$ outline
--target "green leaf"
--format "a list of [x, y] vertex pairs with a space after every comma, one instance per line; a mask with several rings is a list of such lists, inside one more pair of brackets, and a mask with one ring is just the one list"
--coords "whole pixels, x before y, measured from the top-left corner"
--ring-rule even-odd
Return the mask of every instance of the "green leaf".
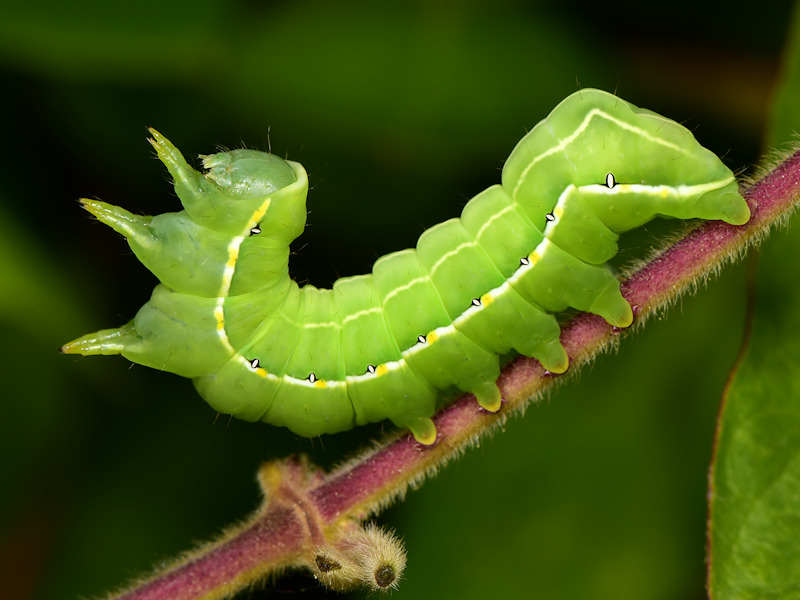
[[769, 147], [777, 147], [793, 140], [797, 142], [797, 134], [800, 130], [800, 3], [797, 3], [795, 9], [783, 57], [783, 67], [782, 78], [774, 97], [770, 123], [767, 129], [766, 142]]
[[[716, 454], [711, 476], [709, 535], [710, 551], [709, 594], [715, 600], [737, 599], [800, 598], [800, 284], [800, 266], [796, 259], [800, 252], [800, 230], [795, 222], [789, 230], [772, 237], [762, 249], [755, 279], [755, 295], [749, 343], [729, 387], [718, 425]], [[775, 146], [790, 140], [794, 131], [800, 129], [800, 10], [796, 10], [784, 63], [784, 79], [776, 95], [773, 118], [768, 137], [769, 144]]]
[[749, 347], [729, 390], [720, 422], [716, 458], [712, 476], [710, 535], [711, 562], [710, 593], [716, 600], [759, 598], [800, 598], [800, 441], [800, 290], [795, 282], [800, 281], [800, 266], [782, 258], [800, 253], [800, 231], [795, 226], [789, 234], [778, 236], [763, 252], [757, 280], [758, 293]]

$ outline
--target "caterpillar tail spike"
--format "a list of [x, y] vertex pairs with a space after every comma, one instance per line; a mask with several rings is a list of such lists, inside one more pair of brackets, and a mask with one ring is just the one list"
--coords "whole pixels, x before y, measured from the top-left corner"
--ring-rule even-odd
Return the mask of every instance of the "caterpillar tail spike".
[[151, 245], [156, 241], [150, 227], [153, 217], [135, 215], [124, 209], [101, 201], [83, 198], [79, 200], [83, 208], [93, 215], [100, 221], [128, 239], [129, 243], [145, 246]]
[[182, 154], [168, 139], [159, 132], [153, 128], [147, 128], [152, 137], [148, 140], [156, 152], [158, 158], [167, 168], [177, 185], [182, 184], [186, 189], [190, 189], [196, 192], [201, 192], [201, 188], [198, 184], [199, 181], [198, 174], [187, 162]]
[[133, 332], [133, 328], [129, 324], [120, 328], [108, 329], [85, 335], [66, 344], [61, 347], [60, 351], [65, 354], [92, 355], [115, 355], [120, 354], [124, 351], [126, 344]]

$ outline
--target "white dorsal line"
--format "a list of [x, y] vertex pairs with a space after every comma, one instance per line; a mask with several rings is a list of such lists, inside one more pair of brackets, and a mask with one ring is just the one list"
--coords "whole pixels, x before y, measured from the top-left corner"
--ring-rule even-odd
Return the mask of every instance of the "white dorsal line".
[[449, 251], [433, 264], [430, 269], [430, 275], [424, 275], [417, 277], [402, 285], [395, 288], [385, 296], [382, 300], [384, 306], [393, 298], [397, 295], [419, 284], [428, 282], [430, 278], [446, 259], [456, 254], [465, 248], [474, 246], [476, 242], [466, 242], [461, 244], [453, 250]]
[[358, 311], [347, 316], [341, 322], [342, 326], [365, 315], [372, 314], [376, 314], [381, 313], [383, 309], [380, 307], [372, 307], [374, 308], [365, 309]]
[[306, 329], [322, 329], [331, 328], [340, 329], [340, 325], [337, 321], [317, 322], [297, 322], [291, 319], [288, 319], [289, 321]]
[[400, 293], [404, 291], [408, 290], [414, 286], [421, 283], [425, 283], [428, 279], [427, 274], [422, 276], [418, 277], [411, 280], [407, 283], [397, 287], [387, 294], [383, 301], [384, 306], [390, 300]]
[[295, 325], [309, 329], [326, 328], [332, 327], [340, 330], [344, 325], [365, 315], [372, 314], [376, 314], [382, 311], [382, 307], [371, 307], [373, 308], [363, 309], [347, 316], [340, 322], [336, 321], [320, 322], [313, 322], [297, 321], [286, 316], [287, 321]]
[[429, 270], [430, 276], [432, 278], [437, 270], [450, 258], [458, 254], [463, 250], [467, 248], [475, 247], [475, 242], [469, 241], [463, 243], [459, 245], [454, 249], [447, 252], [439, 259], [433, 264]]
[[607, 119], [622, 128], [635, 133], [653, 142], [682, 153], [687, 153], [687, 150], [683, 149], [675, 144], [653, 136], [647, 132], [626, 122], [616, 118], [609, 114], [599, 109], [595, 108], [588, 112], [581, 123], [572, 134], [561, 140], [555, 145], [537, 156], [533, 157], [530, 163], [521, 173], [512, 194], [512, 198], [516, 198], [519, 188], [525, 180], [529, 172], [538, 162], [551, 155], [561, 152], [578, 138], [588, 127], [590, 122], [595, 116]]
[[496, 220], [500, 218], [507, 213], [513, 211], [515, 208], [513, 204], [508, 204], [508, 205], [490, 217], [480, 228], [476, 233], [474, 237], [479, 242], [485, 230], [489, 228]]

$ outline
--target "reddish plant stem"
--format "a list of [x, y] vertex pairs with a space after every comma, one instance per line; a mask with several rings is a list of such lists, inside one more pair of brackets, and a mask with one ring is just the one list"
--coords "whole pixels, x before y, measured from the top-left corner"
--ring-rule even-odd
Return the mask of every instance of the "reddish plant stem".
[[[304, 501], [283, 498], [283, 502], [270, 502], [247, 522], [225, 535], [220, 541], [201, 549], [165, 573], [121, 595], [125, 598], [140, 600], [189, 600], [221, 598], [261, 576], [295, 563], [307, 547], [312, 520], [321, 524], [327, 535], [334, 535], [342, 519], [361, 519], [377, 511], [416, 484], [498, 426], [514, 411], [519, 411], [553, 385], [557, 379], [546, 373], [535, 359], [519, 358], [505, 368], [499, 382], [505, 403], [500, 412], [494, 415], [480, 409], [472, 395], [463, 396], [443, 409], [434, 419], [440, 437], [432, 447], [422, 447], [408, 433], [389, 437], [325, 477], [307, 477], [308, 485], [300, 491]], [[747, 225], [738, 227], [719, 222], [706, 223], [631, 273], [621, 288], [634, 309], [637, 324], [675, 300], [687, 287], [692, 286], [760, 240], [769, 228], [788, 216], [800, 198], [800, 152], [796, 152], [745, 192], [753, 216]], [[571, 359], [571, 373], [620, 337], [600, 316], [580, 314], [563, 328], [561, 339]], [[265, 495], [278, 493], [266, 485]]]
[[176, 600], [223, 597], [244, 587], [261, 574], [261, 565], [265, 563], [280, 565], [292, 562], [302, 549], [302, 535], [297, 535], [305, 527], [291, 508], [283, 507], [277, 509], [265, 511], [245, 527], [220, 543], [200, 550], [195, 558], [122, 594], [121, 598], [156, 600]]

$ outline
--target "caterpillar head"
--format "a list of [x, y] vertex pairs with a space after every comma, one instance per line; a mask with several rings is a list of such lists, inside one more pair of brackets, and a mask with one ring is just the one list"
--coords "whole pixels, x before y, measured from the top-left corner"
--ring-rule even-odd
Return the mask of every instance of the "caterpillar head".
[[[244, 235], [253, 227], [257, 226], [267, 235], [288, 243], [301, 234], [305, 224], [306, 211], [305, 204], [308, 186], [307, 175], [302, 166], [269, 153], [244, 149], [229, 151], [201, 157], [206, 173], [200, 173], [188, 165], [182, 155], [172, 143], [154, 129], [150, 129], [152, 136], [151, 142], [159, 158], [167, 167], [174, 180], [175, 189], [185, 210], [194, 222], [204, 227], [226, 234]], [[268, 209], [269, 214], [262, 224]]]
[[296, 181], [296, 176], [289, 163], [271, 154], [244, 148], [210, 155], [201, 155], [206, 178], [212, 180], [224, 195], [241, 200], [253, 198], [262, 198], [277, 190], [287, 186]]
[[[281, 159], [271, 154], [252, 150], [236, 150], [202, 157], [207, 171], [201, 173], [189, 166], [180, 152], [162, 135], [153, 129], [151, 143], [174, 179], [175, 189], [184, 211], [163, 213], [153, 217], [135, 215], [124, 209], [97, 200], [81, 199], [83, 206], [101, 221], [126, 237], [133, 251], [144, 265], [172, 290], [204, 297], [226, 296], [234, 286], [236, 294], [247, 291], [227, 274], [239, 259], [240, 266], [253, 260], [273, 274], [287, 269], [290, 243], [302, 233], [306, 218], [307, 175], [301, 165]], [[237, 269], [246, 274], [247, 268]], [[258, 273], [249, 279], [258, 279]]]
[[151, 128], [151, 143], [173, 178], [176, 192], [185, 210], [150, 216], [135, 215], [122, 208], [92, 199], [81, 199], [82, 205], [100, 220], [125, 237], [136, 256], [160, 281], [150, 300], [129, 324], [82, 337], [63, 348], [63, 352], [89, 354], [122, 354], [132, 361], [192, 377], [215, 370], [230, 356], [217, 331], [222, 321], [216, 308], [218, 299], [260, 289], [271, 281], [276, 285], [288, 282], [289, 243], [302, 233], [306, 217], [307, 176], [301, 165], [283, 160], [269, 153], [247, 150], [236, 150], [203, 157], [204, 173], [193, 169], [171, 142]]

